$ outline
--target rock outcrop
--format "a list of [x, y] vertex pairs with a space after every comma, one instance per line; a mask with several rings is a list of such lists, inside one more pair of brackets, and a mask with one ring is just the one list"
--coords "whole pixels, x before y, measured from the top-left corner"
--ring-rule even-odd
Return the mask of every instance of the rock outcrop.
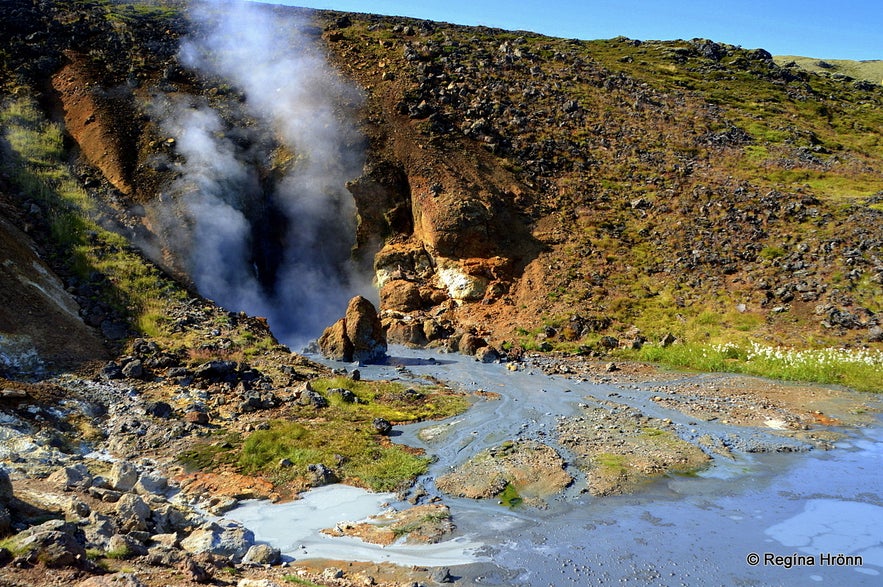
[[338, 361], [369, 363], [382, 362], [386, 355], [387, 340], [376, 309], [372, 303], [364, 297], [356, 296], [350, 300], [344, 317], [325, 330], [318, 342], [322, 353], [327, 357]]

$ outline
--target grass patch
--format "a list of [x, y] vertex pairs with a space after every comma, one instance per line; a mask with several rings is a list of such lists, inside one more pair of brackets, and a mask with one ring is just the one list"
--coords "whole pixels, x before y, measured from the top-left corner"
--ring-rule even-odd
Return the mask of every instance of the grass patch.
[[618, 475], [624, 473], [627, 469], [627, 457], [623, 455], [611, 453], [601, 453], [592, 457], [592, 461], [595, 466], [604, 470], [606, 474]]
[[[399, 488], [427, 470], [430, 458], [412, 454], [402, 447], [395, 445], [381, 445], [369, 421], [342, 423], [332, 417], [331, 421], [271, 422], [270, 429], [253, 432], [242, 445], [237, 462], [239, 468], [244, 474], [268, 476], [275, 484], [282, 484], [295, 478], [306, 476], [306, 467], [311, 464], [322, 464], [336, 471], [341, 480], [377, 491], [389, 491]], [[281, 468], [277, 464], [285, 458], [292, 464]]]
[[883, 352], [878, 350], [856, 349], [852, 350], [831, 348], [812, 350], [798, 350], [764, 346], [751, 342], [742, 344], [675, 344], [668, 347], [645, 345], [640, 351], [626, 351], [637, 359], [658, 363], [672, 367], [711, 372], [728, 372], [766, 377], [780, 380], [842, 385], [859, 391], [883, 392]]
[[241, 443], [241, 434], [232, 432], [227, 434], [220, 440], [214, 442], [199, 444], [184, 452], [178, 457], [178, 461], [190, 472], [215, 468], [221, 465], [228, 465], [236, 462], [237, 448]]
[[[441, 419], [461, 413], [468, 408], [469, 402], [465, 396], [448, 392], [440, 387], [422, 387], [418, 389], [411, 389], [401, 383], [386, 381], [355, 381], [346, 377], [319, 378], [311, 382], [312, 388], [325, 395], [334, 408], [353, 418], [383, 418], [396, 423], [416, 422], [431, 419]], [[335, 394], [328, 394], [328, 389], [339, 388], [349, 390], [358, 398], [359, 402], [347, 403]]]
[[302, 578], [295, 575], [284, 575], [282, 579], [288, 583], [310, 587], [321, 587], [321, 586], [311, 581]]
[[511, 509], [518, 507], [523, 503], [523, 499], [519, 494], [517, 490], [513, 484], [509, 483], [498, 496], [501, 504]]

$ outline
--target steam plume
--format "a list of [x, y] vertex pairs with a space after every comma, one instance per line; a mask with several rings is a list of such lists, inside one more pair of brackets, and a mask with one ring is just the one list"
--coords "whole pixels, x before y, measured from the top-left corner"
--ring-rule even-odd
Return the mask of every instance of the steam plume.
[[347, 300], [357, 293], [372, 296], [368, 278], [359, 278], [349, 260], [355, 232], [355, 207], [344, 185], [362, 172], [363, 140], [347, 117], [360, 103], [361, 95], [335, 75], [314, 43], [307, 26], [265, 6], [197, 4], [192, 13], [198, 31], [181, 45], [181, 62], [205, 75], [223, 78], [245, 98], [241, 105], [236, 94], [226, 101], [189, 98], [162, 103], [165, 130], [176, 139], [176, 151], [182, 159], [179, 177], [161, 210], [154, 211], [168, 234], [173, 225], [176, 238], [167, 244], [184, 260], [200, 292], [228, 308], [268, 317], [275, 334], [287, 344], [298, 345], [314, 337], [343, 313]]

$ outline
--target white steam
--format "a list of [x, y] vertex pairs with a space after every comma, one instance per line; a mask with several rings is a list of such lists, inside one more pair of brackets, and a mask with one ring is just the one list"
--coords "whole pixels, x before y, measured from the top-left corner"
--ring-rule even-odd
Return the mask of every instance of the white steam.
[[[307, 26], [265, 6], [226, 3], [222, 5], [202, 4], [192, 11], [198, 31], [181, 46], [181, 62], [202, 74], [222, 78], [236, 89], [225, 99], [211, 101], [189, 97], [158, 103], [166, 132], [176, 139], [175, 148], [181, 160], [180, 179], [172, 186], [162, 209], [153, 211], [164, 233], [175, 235], [166, 243], [185, 264], [200, 292], [228, 308], [268, 317], [276, 337], [290, 345], [302, 345], [343, 314], [348, 299], [357, 293], [374, 297], [367, 278], [359, 277], [349, 259], [354, 240], [356, 210], [344, 184], [362, 174], [363, 142], [350, 119], [362, 96], [338, 77], [317, 49]], [[294, 154], [289, 162], [284, 153]]]

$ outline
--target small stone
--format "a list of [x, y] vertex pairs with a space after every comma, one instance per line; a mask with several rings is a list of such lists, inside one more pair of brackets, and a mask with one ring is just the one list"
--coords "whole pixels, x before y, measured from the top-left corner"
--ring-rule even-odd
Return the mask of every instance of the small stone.
[[380, 434], [385, 436], [389, 435], [392, 429], [392, 425], [389, 421], [383, 418], [375, 418], [372, 423], [376, 431]]
[[184, 418], [186, 422], [199, 425], [205, 425], [209, 424], [210, 420], [207, 413], [195, 410], [193, 410], [186, 413]]

